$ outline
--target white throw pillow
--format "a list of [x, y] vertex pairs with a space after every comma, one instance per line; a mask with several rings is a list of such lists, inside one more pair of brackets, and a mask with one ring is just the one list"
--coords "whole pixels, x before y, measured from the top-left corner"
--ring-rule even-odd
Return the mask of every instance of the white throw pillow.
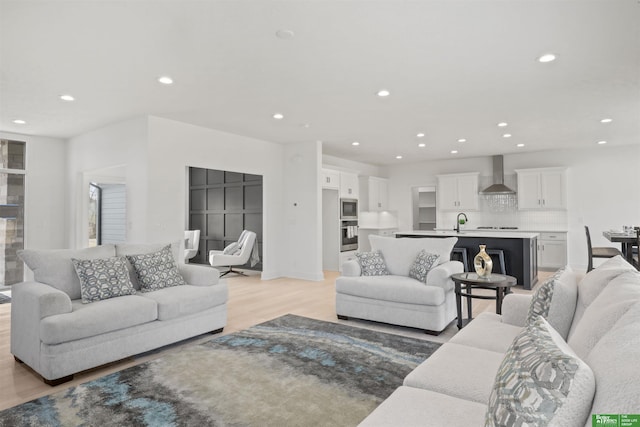
[[535, 321], [527, 326], [518, 334], [509, 348], [498, 370], [488, 404], [485, 426], [507, 426], [518, 425], [555, 426], [584, 425], [588, 418], [596, 387], [594, 374], [590, 367], [577, 357], [568, 345], [543, 317], [538, 316]]
[[566, 266], [556, 272], [556, 273], [537, 288], [532, 297], [527, 318], [527, 323], [534, 321], [537, 316], [543, 316], [565, 340], [568, 335], [574, 315], [577, 298], [577, 279], [570, 266]]
[[240, 247], [238, 242], [232, 242], [224, 248], [223, 253], [223, 254], [228, 255], [232, 255], [240, 251]]

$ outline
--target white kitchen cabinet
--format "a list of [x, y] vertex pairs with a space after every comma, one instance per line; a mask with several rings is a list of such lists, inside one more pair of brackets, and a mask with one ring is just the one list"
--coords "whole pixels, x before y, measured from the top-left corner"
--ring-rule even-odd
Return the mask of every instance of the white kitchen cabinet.
[[340, 172], [340, 197], [350, 199], [358, 199], [359, 195], [359, 182], [357, 174], [353, 173], [345, 172]]
[[517, 176], [517, 187], [518, 209], [523, 210], [533, 210], [537, 209], [556, 210], [562, 210], [566, 209], [566, 168], [540, 168], [538, 169], [524, 169], [516, 170]]
[[552, 233], [546, 232], [541, 232], [538, 241], [538, 266], [541, 268], [555, 269], [563, 267], [567, 264], [567, 255], [566, 232], [556, 232]]
[[469, 211], [478, 210], [478, 179], [479, 173], [468, 173], [462, 174], [438, 175], [438, 188], [437, 192], [438, 202], [438, 208], [442, 210], [455, 211]]
[[336, 170], [326, 169], [322, 169], [322, 188], [327, 189], [334, 189], [338, 190], [340, 185], [340, 172]]
[[375, 212], [386, 211], [389, 209], [388, 202], [388, 179], [376, 177], [364, 176], [360, 178], [360, 211], [370, 211]]

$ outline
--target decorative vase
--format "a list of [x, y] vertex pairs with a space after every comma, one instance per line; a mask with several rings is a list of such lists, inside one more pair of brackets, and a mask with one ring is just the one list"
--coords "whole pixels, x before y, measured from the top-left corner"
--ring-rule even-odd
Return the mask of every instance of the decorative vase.
[[486, 277], [490, 275], [492, 270], [493, 263], [491, 258], [486, 252], [486, 245], [479, 245], [480, 251], [474, 258], [474, 267], [477, 274], [482, 277]]

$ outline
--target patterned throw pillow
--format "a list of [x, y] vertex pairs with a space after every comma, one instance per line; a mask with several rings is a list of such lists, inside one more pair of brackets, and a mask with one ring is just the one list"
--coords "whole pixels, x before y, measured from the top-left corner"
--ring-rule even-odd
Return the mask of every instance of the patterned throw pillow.
[[159, 251], [151, 253], [135, 255], [127, 255], [127, 258], [132, 265], [136, 273], [142, 292], [149, 292], [172, 286], [187, 285], [178, 270], [173, 256], [171, 250], [171, 246], [168, 245]]
[[363, 276], [380, 276], [389, 274], [383, 257], [380, 251], [374, 252], [356, 252], [356, 256], [360, 265]]
[[581, 361], [553, 328], [540, 316], [518, 334], [509, 348], [498, 370], [490, 397], [486, 414], [485, 426], [510, 426], [519, 425], [540, 426], [555, 425], [559, 426], [574, 425], [584, 425], [589, 415], [595, 390], [595, 377], [588, 365]]
[[427, 253], [423, 248], [418, 254], [415, 260], [410, 269], [409, 273], [409, 277], [413, 278], [421, 282], [426, 283], [426, 279], [429, 272], [434, 266], [438, 264], [439, 256], [438, 254]]
[[81, 295], [82, 303], [86, 304], [93, 302], [120, 296], [136, 294], [136, 292], [130, 280], [127, 268], [125, 257], [111, 257], [102, 259], [71, 259], [73, 265], [80, 281]]
[[570, 277], [572, 273], [571, 267], [567, 266], [558, 271], [541, 285], [537, 288], [532, 297], [527, 316], [526, 322], [531, 323], [539, 316], [544, 317], [560, 333], [563, 338], [567, 337], [572, 322], [577, 300], [577, 284], [574, 278]]

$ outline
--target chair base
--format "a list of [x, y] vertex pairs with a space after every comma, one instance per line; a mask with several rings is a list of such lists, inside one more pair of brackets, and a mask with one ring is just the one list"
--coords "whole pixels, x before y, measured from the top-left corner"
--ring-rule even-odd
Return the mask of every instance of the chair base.
[[241, 271], [235, 270], [234, 271], [233, 266], [229, 266], [229, 269], [226, 271], [221, 273], [220, 276], [221, 277], [222, 277], [230, 273], [234, 273], [243, 276], [247, 276], [247, 274]]

